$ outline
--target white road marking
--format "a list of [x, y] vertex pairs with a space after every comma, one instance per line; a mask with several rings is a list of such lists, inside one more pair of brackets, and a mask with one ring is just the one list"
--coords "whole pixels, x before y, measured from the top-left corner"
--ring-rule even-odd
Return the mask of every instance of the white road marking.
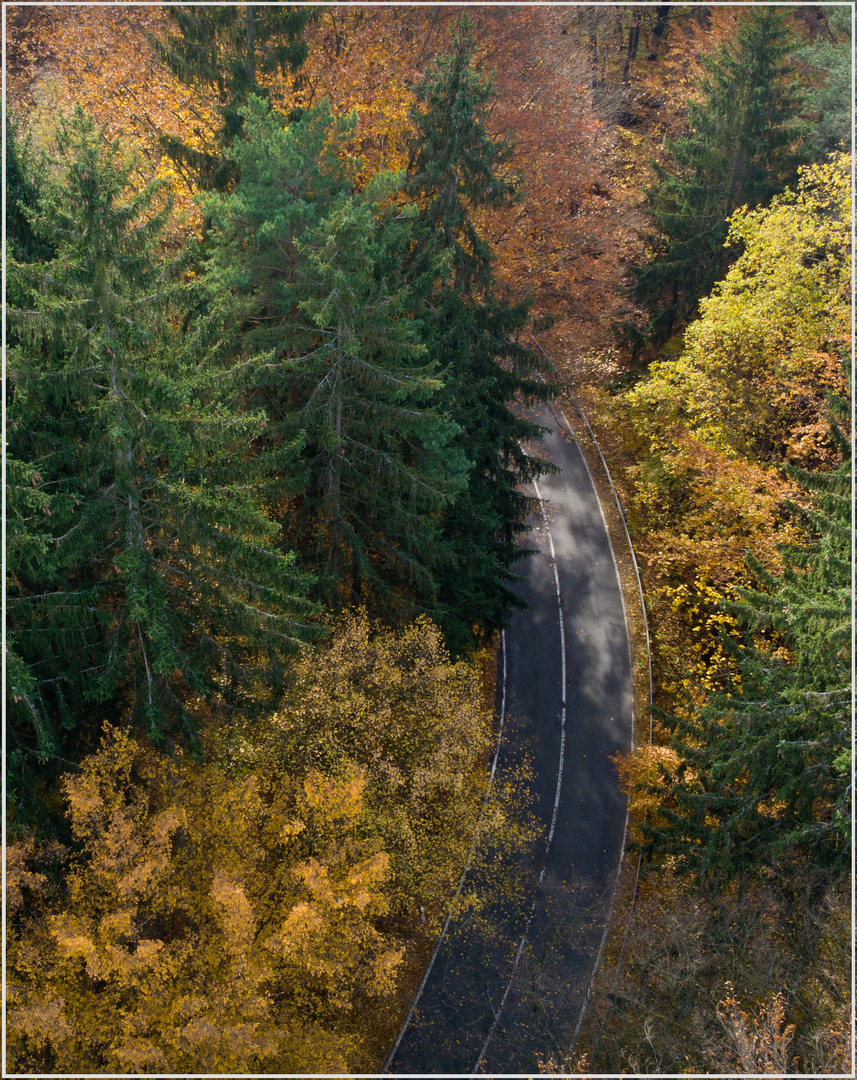
[[506, 709], [507, 691], [507, 661], [505, 629], [501, 633], [502, 675], [502, 692], [498, 735], [496, 748], [490, 771], [488, 784], [483, 800], [473, 839], [457, 889], [428, 965], [401, 1029], [382, 1071], [387, 1074], [397, 1052], [431, 972], [448, 928], [472, 861], [479, 835], [482, 820], [493, 783], [501, 746]]
[[[551, 823], [544, 854], [546, 861], [553, 840], [559, 809], [564, 761], [566, 733], [567, 687], [566, 664], [566, 647], [562, 599], [555, 547], [538, 481], [533, 481], [549, 542], [557, 599], [561, 654], [561, 735], [556, 792]], [[522, 953], [527, 940], [529, 926], [535, 914], [536, 900], [534, 896], [527, 919], [527, 926], [518, 946], [512, 971], [499, 1006], [494, 1015], [494, 1021], [471, 1074], [471, 1078], [476, 1076], [483, 1061], [489, 1045], [494, 1035], [516, 974]], [[542, 884], [546, 869], [543, 865], [538, 881]]]
[[[645, 633], [649, 681], [649, 704], [653, 703], [653, 680], [650, 636], [641, 577], [626, 519], [606, 461], [589, 422], [576, 398], [572, 395], [601, 460], [617, 506], [629, 549], [638, 588]], [[594, 978], [599, 969], [614, 910], [616, 887], [627, 841], [630, 818], [630, 803], [626, 807], [622, 858], [618, 865], [604, 929], [594, 964], [568, 1050], [572, 1052], [578, 1036], [590, 998]], [[587, 471], [604, 522], [619, 587], [628, 641], [629, 657], [632, 669], [630, 624], [615, 553], [600, 498], [585, 456], [579, 451]], [[633, 893], [619, 960], [611, 991], [615, 991], [616, 984], [624, 955], [630, 923], [637, 894], [641, 868], [642, 852], [639, 853]], [[560, 408], [559, 413], [575, 443], [576, 438], [564, 411]], [[633, 751], [635, 720], [632, 702], [631, 750]], [[650, 710], [649, 741], [651, 746], [653, 717]]]

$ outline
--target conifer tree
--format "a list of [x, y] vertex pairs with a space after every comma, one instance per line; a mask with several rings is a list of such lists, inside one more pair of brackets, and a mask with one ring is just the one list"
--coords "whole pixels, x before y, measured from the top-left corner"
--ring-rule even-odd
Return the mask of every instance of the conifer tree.
[[528, 302], [512, 303], [498, 295], [490, 248], [473, 219], [473, 208], [507, 206], [517, 197], [516, 179], [502, 169], [513, 153], [509, 142], [491, 136], [484, 127], [493, 93], [491, 82], [476, 71], [471, 25], [465, 17], [453, 35], [452, 52], [436, 59], [416, 88], [417, 105], [412, 111], [414, 135], [406, 190], [419, 206], [419, 233], [412, 253], [411, 274], [430, 313], [425, 322], [430, 353], [437, 358], [444, 372], [443, 402], [460, 429], [456, 442], [471, 463], [467, 485], [444, 513], [442, 528], [453, 560], [439, 573], [440, 591], [434, 616], [444, 628], [451, 648], [458, 649], [470, 642], [474, 627], [482, 633], [499, 628], [515, 598], [507, 587], [512, 563], [522, 554], [515, 537], [522, 531], [533, 501], [519, 489], [550, 467], [524, 450], [521, 443], [539, 436], [541, 428], [511, 410], [517, 399], [544, 400], [550, 391], [539, 378], [536, 355], [521, 345], [517, 336], [528, 320]]
[[5, 119], [6, 133], [6, 237], [7, 249], [20, 263], [48, 255], [52, 249], [51, 239], [36, 237], [27, 214], [34, 209], [37, 199], [37, 182], [32, 169], [30, 148], [26, 141], [21, 146], [16, 126], [8, 113]]
[[420, 203], [423, 232], [421, 248], [430, 250], [439, 246], [450, 254], [454, 279], [463, 292], [481, 291], [490, 287], [493, 279], [491, 251], [469, 214], [473, 206], [511, 206], [519, 195], [515, 176], [501, 171], [510, 162], [514, 148], [508, 140], [491, 137], [484, 125], [494, 93], [491, 79], [477, 72], [474, 61], [475, 44], [470, 20], [465, 16], [453, 32], [451, 52], [437, 57], [414, 90], [418, 104], [410, 110], [414, 130], [406, 191]]
[[[277, 532], [252, 494], [257, 462], [246, 455], [246, 444], [260, 432], [261, 417], [233, 409], [237, 377], [223, 370], [216, 349], [196, 335], [178, 343], [172, 326], [187, 300], [177, 267], [165, 267], [156, 256], [156, 243], [170, 211], [156, 184], [132, 184], [133, 167], [80, 110], [58, 123], [54, 153], [41, 168], [37, 203], [29, 218], [37, 238], [52, 238], [57, 250], [47, 259], [9, 265], [17, 296], [29, 293], [30, 303], [9, 311], [16, 339], [8, 361], [16, 392], [9, 411], [9, 451], [18, 485], [33, 490], [13, 531], [9, 600], [10, 626], [18, 644], [23, 692], [13, 690], [13, 743], [23, 753], [52, 751], [49, 735], [119, 715], [136, 719], [154, 739], [183, 727], [192, 736], [196, 703], [214, 690], [227, 697], [257, 681], [277, 682], [275, 661], [304, 633], [304, 587], [291, 556], [281, 554], [274, 542]], [[36, 746], [27, 732], [36, 726]]]
[[[832, 436], [843, 452], [844, 464], [832, 474], [815, 474], [793, 468], [788, 470], [811, 495], [809, 508], [799, 511], [811, 540], [784, 550], [785, 570], [776, 578], [750, 557], [760, 588], [745, 591], [734, 609], [748, 629], [746, 644], [739, 653], [740, 680], [684, 721], [672, 720], [677, 732], [672, 743], [682, 762], [672, 780], [676, 810], [662, 810], [659, 824], [647, 827], [649, 850], [676, 856], [680, 866], [697, 881], [713, 883], [731, 876], [784, 866], [795, 853], [810, 854], [815, 863], [844, 864], [850, 849], [850, 654], [852, 603], [851, 582], [851, 446], [838, 423], [831, 423]], [[838, 398], [833, 402], [839, 418], [847, 423], [850, 411], [846, 402]]]
[[463, 455], [447, 446], [456, 428], [433, 407], [440, 386], [413, 317], [410, 291], [403, 284], [402, 260], [414, 216], [384, 203], [399, 184], [393, 176], [378, 177], [363, 193], [352, 193], [350, 166], [337, 157], [337, 148], [356, 118], [333, 119], [326, 101], [288, 126], [258, 98], [245, 111], [246, 135], [230, 152], [242, 176], [233, 193], [208, 197], [203, 203], [214, 225], [207, 280], [212, 292], [232, 291], [239, 346], [265, 352], [269, 360], [255, 390], [269, 417], [267, 438], [277, 444], [303, 439], [299, 460], [288, 466], [302, 475], [300, 490], [284, 511], [284, 523], [306, 559], [319, 574], [322, 593], [331, 607], [358, 598], [370, 603], [424, 607], [437, 590], [430, 568], [441, 558], [437, 516], [463, 481]]
[[820, 9], [820, 27], [814, 40], [802, 46], [797, 52], [797, 57], [810, 69], [811, 89], [806, 92], [807, 113], [813, 118], [809, 136], [817, 155], [822, 156], [850, 146], [850, 131], [852, 122], [851, 99], [851, 72], [854, 49], [851, 14], [849, 7], [831, 5]]
[[161, 134], [161, 144], [178, 167], [200, 190], [223, 190], [235, 179], [234, 162], [223, 154], [241, 132], [243, 122], [240, 111], [252, 95], [266, 96], [266, 91], [259, 81], [259, 76], [278, 72], [283, 75], [299, 69], [305, 58], [307, 49], [302, 33], [313, 16], [312, 8], [281, 4], [241, 6], [221, 4], [199, 7], [169, 7], [167, 12], [174, 29], [164, 42], [151, 37], [155, 53], [177, 79], [191, 87], [215, 93], [221, 121], [214, 146], [199, 148], [173, 136]]
[[724, 250], [728, 218], [739, 206], [763, 206], [795, 177], [798, 165], [805, 159], [806, 125], [799, 118], [801, 100], [788, 57], [792, 42], [786, 14], [765, 6], [742, 11], [734, 42], [725, 42], [705, 64], [707, 74], [702, 82], [703, 102], [688, 104], [689, 134], [665, 141], [671, 160], [667, 165], [654, 162], [657, 180], [647, 193], [655, 230], [648, 238], [654, 257], [633, 271], [632, 295], [652, 313], [645, 333], [659, 342], [692, 316], [699, 299], [709, 293], [715, 281], [722, 277], [734, 252]]

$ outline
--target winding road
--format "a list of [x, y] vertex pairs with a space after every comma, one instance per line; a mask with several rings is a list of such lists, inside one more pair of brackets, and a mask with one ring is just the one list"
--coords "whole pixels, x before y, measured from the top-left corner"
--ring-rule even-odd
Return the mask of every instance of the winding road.
[[496, 764], [496, 780], [512, 774], [526, 754], [533, 765], [533, 808], [544, 834], [522, 868], [525, 898], [515, 903], [499, 898], [489, 878], [467, 884], [485, 892], [485, 907], [478, 915], [455, 919], [443, 935], [411, 1013], [385, 1065], [385, 1072], [400, 1075], [532, 1074], [542, 1062], [572, 1047], [585, 1005], [586, 989], [599, 960], [624, 842], [627, 806], [608, 756], [630, 747], [633, 727], [630, 652], [620, 584], [600, 504], [583, 457], [559, 409], [547, 407], [527, 414], [548, 429], [540, 451], [560, 467], [561, 473], [543, 477], [535, 489], [541, 507], [525, 545], [538, 550], [514, 568], [523, 578], [515, 590], [530, 608], [515, 614], [506, 633], [497, 708], [506, 727]]

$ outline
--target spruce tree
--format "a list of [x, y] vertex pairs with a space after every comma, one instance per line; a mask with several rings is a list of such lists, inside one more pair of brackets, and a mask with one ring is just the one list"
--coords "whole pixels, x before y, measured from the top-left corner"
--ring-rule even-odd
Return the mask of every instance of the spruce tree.
[[221, 124], [213, 144], [205, 148], [193, 146], [177, 137], [162, 133], [159, 139], [165, 151], [194, 187], [203, 190], [224, 190], [236, 179], [235, 164], [223, 153], [240, 134], [243, 122], [240, 110], [252, 95], [266, 97], [266, 91], [258, 77], [279, 72], [282, 76], [299, 69], [306, 56], [307, 48], [302, 32], [313, 17], [313, 9], [282, 4], [241, 6], [219, 4], [199, 7], [170, 7], [166, 9], [173, 28], [164, 41], [150, 37], [155, 53], [177, 79], [189, 87], [215, 94]]
[[655, 231], [646, 238], [654, 254], [647, 264], [634, 269], [631, 294], [652, 313], [644, 332], [658, 343], [691, 318], [698, 302], [723, 275], [735, 252], [724, 248], [730, 214], [739, 206], [762, 207], [791, 181], [805, 156], [806, 124], [799, 119], [801, 101], [789, 55], [793, 43], [785, 14], [767, 6], [742, 11], [734, 42], [725, 42], [705, 64], [707, 74], [702, 82], [703, 102], [688, 105], [689, 134], [664, 141], [671, 160], [665, 165], [654, 163], [657, 180], [647, 192]]
[[23, 489], [12, 533], [8, 604], [10, 628], [18, 647], [11, 729], [14, 748], [49, 756], [55, 746], [89, 738], [101, 719], [131, 718], [156, 739], [183, 729], [193, 738], [197, 708], [214, 692], [227, 702], [265, 683], [276, 686], [279, 660], [306, 632], [305, 586], [291, 556], [279, 552], [276, 530], [253, 494], [258, 465], [245, 448], [261, 429], [262, 417], [234, 410], [241, 380], [223, 368], [217, 348], [197, 334], [178, 341], [174, 328], [189, 300], [178, 267], [165, 267], [157, 256], [157, 241], [171, 209], [156, 184], [139, 184], [119, 149], [79, 110], [58, 123], [54, 153], [41, 167], [37, 203], [29, 217], [35, 236], [56, 244], [52, 257], [28, 263], [9, 261], [15, 296], [28, 295], [31, 302], [8, 312], [17, 341], [10, 350], [9, 367], [14, 386], [8, 424], [12, 483]]
[[5, 119], [6, 133], [6, 168], [5, 179], [6, 201], [6, 238], [7, 250], [18, 262], [26, 262], [45, 257], [52, 251], [53, 246], [51, 238], [38, 237], [34, 232], [29, 217], [37, 202], [38, 192], [37, 178], [33, 170], [32, 156], [28, 142], [20, 143], [17, 127], [8, 113]]
[[490, 136], [485, 125], [493, 93], [491, 81], [476, 71], [473, 34], [466, 17], [454, 32], [451, 52], [436, 59], [415, 89], [417, 103], [411, 113], [415, 129], [406, 189], [419, 207], [419, 233], [411, 255], [410, 272], [425, 306], [426, 342], [443, 370], [443, 405], [461, 430], [454, 441], [470, 462], [467, 484], [443, 514], [442, 527], [450, 559], [438, 572], [440, 587], [434, 616], [444, 628], [451, 648], [458, 649], [503, 625], [510, 606], [518, 603], [508, 588], [512, 565], [523, 553], [517, 542], [534, 501], [520, 489], [551, 467], [522, 448], [522, 444], [539, 436], [542, 429], [512, 409], [518, 401], [541, 401], [549, 397], [549, 387], [539, 379], [537, 357], [519, 343], [518, 335], [528, 321], [528, 302], [513, 303], [498, 294], [490, 248], [473, 219], [473, 208], [509, 206], [517, 196], [516, 179], [503, 169], [513, 152], [508, 141]]
[[[749, 557], [760, 587], [746, 591], [734, 610], [748, 629], [745, 645], [737, 651], [740, 679], [685, 720], [671, 720], [676, 732], [673, 745], [682, 760], [672, 783], [676, 809], [661, 811], [661, 821], [647, 828], [649, 851], [675, 856], [678, 867], [700, 883], [715, 884], [734, 875], [784, 868], [795, 855], [809, 856], [816, 863], [845, 865], [850, 849], [850, 657], [852, 608], [851, 575], [851, 446], [838, 423], [831, 423], [832, 434], [843, 452], [843, 466], [828, 475], [788, 469], [807, 491], [809, 506], [799, 512], [811, 540], [785, 549], [783, 574], [773, 577]], [[834, 402], [839, 418], [847, 423], [851, 410], [843, 400]]]
[[852, 118], [851, 101], [851, 70], [855, 44], [852, 39], [852, 16], [850, 7], [833, 5], [819, 8], [820, 24], [816, 37], [797, 51], [798, 59], [808, 67], [811, 87], [806, 94], [807, 113], [812, 117], [810, 139], [817, 156], [822, 158], [832, 152], [850, 147]]
[[350, 165], [336, 153], [357, 118], [333, 119], [326, 101], [288, 126], [258, 98], [245, 111], [245, 135], [230, 152], [242, 177], [230, 195], [211, 195], [203, 201], [214, 227], [206, 281], [213, 294], [231, 292], [236, 348], [268, 357], [254, 391], [268, 416], [267, 438], [273, 447], [302, 442], [297, 460], [285, 461], [277, 477], [286, 485], [301, 477], [282, 509], [283, 526], [319, 577], [320, 592], [332, 608], [356, 599], [384, 609], [425, 610], [437, 591], [431, 567], [443, 559], [437, 522], [444, 506], [463, 482], [464, 462], [460, 451], [448, 447], [456, 426], [437, 411], [438, 375], [422, 341], [401, 264], [412, 233], [413, 214], [389, 203], [399, 181], [393, 176], [380, 176], [361, 193], [352, 192]]
[[452, 52], [437, 57], [414, 89], [418, 104], [410, 110], [414, 128], [406, 191], [419, 202], [422, 233], [420, 248], [431, 251], [439, 247], [450, 254], [453, 279], [464, 293], [487, 290], [493, 285], [492, 258], [488, 244], [479, 233], [470, 213], [472, 207], [485, 206], [499, 207], [512, 205], [518, 197], [517, 178], [502, 169], [510, 162], [514, 148], [508, 140], [490, 136], [485, 124], [494, 92], [491, 79], [479, 74], [474, 63], [475, 44], [470, 20], [465, 16], [452, 33]]

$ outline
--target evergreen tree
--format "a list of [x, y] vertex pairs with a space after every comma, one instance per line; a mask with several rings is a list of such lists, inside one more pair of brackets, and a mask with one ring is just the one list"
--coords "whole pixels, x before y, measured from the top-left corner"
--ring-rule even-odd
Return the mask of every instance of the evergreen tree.
[[235, 164], [224, 152], [240, 134], [243, 122], [240, 110], [253, 95], [265, 97], [267, 92], [259, 82], [259, 76], [299, 70], [308, 50], [302, 33], [313, 16], [312, 8], [286, 5], [236, 5], [219, 4], [199, 7], [170, 7], [166, 9], [174, 28], [165, 41], [150, 39], [156, 54], [177, 79], [189, 87], [215, 93], [221, 121], [213, 146], [201, 149], [167, 134], [161, 134], [161, 144], [179, 169], [200, 190], [224, 190], [236, 179]]
[[7, 250], [17, 261], [26, 262], [45, 257], [52, 251], [51, 238], [40, 238], [34, 232], [28, 216], [36, 206], [38, 194], [37, 180], [33, 172], [29, 143], [20, 144], [16, 126], [8, 113], [5, 119], [6, 133], [6, 171], [5, 175], [6, 205], [6, 238]]
[[411, 275], [429, 313], [424, 320], [430, 354], [436, 357], [444, 373], [443, 403], [460, 430], [455, 442], [471, 463], [466, 486], [445, 511], [442, 526], [451, 560], [438, 573], [440, 589], [433, 616], [443, 627], [453, 650], [471, 642], [473, 633], [489, 633], [503, 625], [509, 607], [518, 602], [506, 585], [512, 578], [510, 567], [522, 553], [516, 541], [534, 501], [519, 489], [551, 467], [522, 449], [522, 443], [538, 437], [542, 429], [512, 410], [514, 402], [546, 400], [550, 390], [538, 377], [539, 364], [534, 354], [519, 343], [518, 332], [527, 324], [529, 304], [509, 302], [498, 294], [489, 246], [473, 221], [473, 208], [507, 206], [517, 197], [515, 179], [501, 170], [513, 151], [507, 141], [490, 136], [484, 126], [493, 93], [491, 81], [477, 73], [474, 61], [474, 43], [469, 21], [464, 18], [453, 36], [452, 51], [436, 60], [416, 88], [417, 106], [411, 111], [415, 132], [406, 189], [419, 206], [419, 232], [411, 257]]
[[728, 218], [738, 206], [763, 206], [795, 177], [798, 165], [805, 159], [806, 124], [797, 117], [802, 103], [788, 55], [793, 45], [786, 15], [769, 6], [742, 11], [734, 43], [725, 42], [705, 64], [707, 75], [702, 82], [703, 102], [688, 105], [689, 134], [664, 141], [672, 161], [666, 166], [654, 162], [657, 180], [647, 193], [656, 231], [647, 238], [654, 255], [646, 265], [635, 268], [632, 295], [652, 312], [646, 333], [659, 342], [691, 317], [698, 301], [722, 277], [734, 252], [724, 248]]
[[196, 704], [214, 691], [228, 699], [242, 688], [277, 681], [277, 660], [304, 633], [305, 589], [291, 557], [278, 552], [276, 532], [252, 494], [257, 462], [247, 457], [246, 444], [260, 432], [261, 417], [233, 409], [240, 385], [198, 333], [178, 343], [172, 326], [187, 300], [180, 275], [156, 258], [156, 243], [170, 211], [156, 184], [132, 185], [132, 166], [80, 110], [57, 126], [55, 154], [42, 166], [37, 203], [29, 219], [37, 239], [54, 238], [53, 256], [26, 264], [9, 260], [16, 296], [28, 292], [31, 302], [8, 313], [17, 339], [8, 359], [15, 392], [8, 416], [12, 483], [26, 490], [10, 530], [9, 625], [19, 647], [12, 696], [12, 745], [22, 754], [49, 756], [65, 730], [84, 724], [86, 739], [101, 718], [134, 717], [155, 739], [182, 726], [192, 737]]
[[231, 290], [240, 347], [265, 351], [268, 361], [255, 390], [269, 417], [267, 436], [274, 446], [303, 440], [299, 460], [283, 466], [302, 477], [297, 495], [283, 509], [283, 522], [306, 559], [319, 572], [321, 592], [331, 607], [358, 598], [370, 604], [426, 606], [437, 590], [430, 567], [442, 558], [437, 521], [442, 508], [462, 483], [463, 455], [447, 446], [456, 428], [434, 408], [439, 386], [434, 363], [428, 360], [401, 267], [415, 216], [388, 203], [399, 182], [392, 176], [379, 177], [361, 194], [351, 192], [351, 167], [337, 157], [337, 148], [357, 118], [333, 119], [326, 101], [288, 126], [258, 98], [246, 109], [246, 136], [230, 151], [242, 177], [231, 195], [210, 195], [203, 203], [214, 225], [207, 280], [213, 294]]
[[852, 12], [847, 6], [827, 6], [820, 9], [820, 28], [814, 40], [797, 51], [797, 57], [809, 67], [811, 87], [806, 94], [807, 111], [813, 118], [810, 138], [817, 155], [822, 157], [836, 150], [850, 147], [852, 118], [851, 101], [851, 69], [855, 44], [852, 40]]
[[492, 137], [484, 126], [494, 93], [491, 79], [479, 74], [474, 65], [474, 41], [471, 21], [465, 16], [453, 33], [451, 53], [437, 57], [414, 90], [419, 106], [410, 110], [414, 128], [406, 191], [420, 203], [423, 234], [420, 249], [431, 251], [439, 246], [450, 254], [452, 274], [458, 287], [465, 292], [488, 290], [493, 282], [490, 249], [471, 218], [470, 207], [483, 206], [501, 207], [513, 204], [519, 194], [515, 177], [499, 171], [510, 162], [514, 148], [508, 140]]
[[[844, 463], [835, 473], [821, 475], [788, 469], [812, 495], [810, 507], [801, 512], [812, 541], [784, 549], [784, 574], [775, 578], [750, 558], [761, 589], [744, 591], [742, 602], [734, 607], [750, 632], [740, 655], [740, 680], [684, 721], [672, 720], [677, 732], [673, 742], [682, 762], [673, 781], [676, 810], [662, 810], [661, 822], [647, 828], [649, 850], [677, 856], [679, 866], [701, 882], [783, 865], [795, 852], [810, 855], [814, 862], [841, 863], [848, 858], [850, 817], [850, 656], [852, 599], [851, 586], [851, 446], [838, 424], [831, 424], [832, 435], [843, 451]], [[835, 402], [839, 417], [847, 422], [850, 412], [846, 401]]]

